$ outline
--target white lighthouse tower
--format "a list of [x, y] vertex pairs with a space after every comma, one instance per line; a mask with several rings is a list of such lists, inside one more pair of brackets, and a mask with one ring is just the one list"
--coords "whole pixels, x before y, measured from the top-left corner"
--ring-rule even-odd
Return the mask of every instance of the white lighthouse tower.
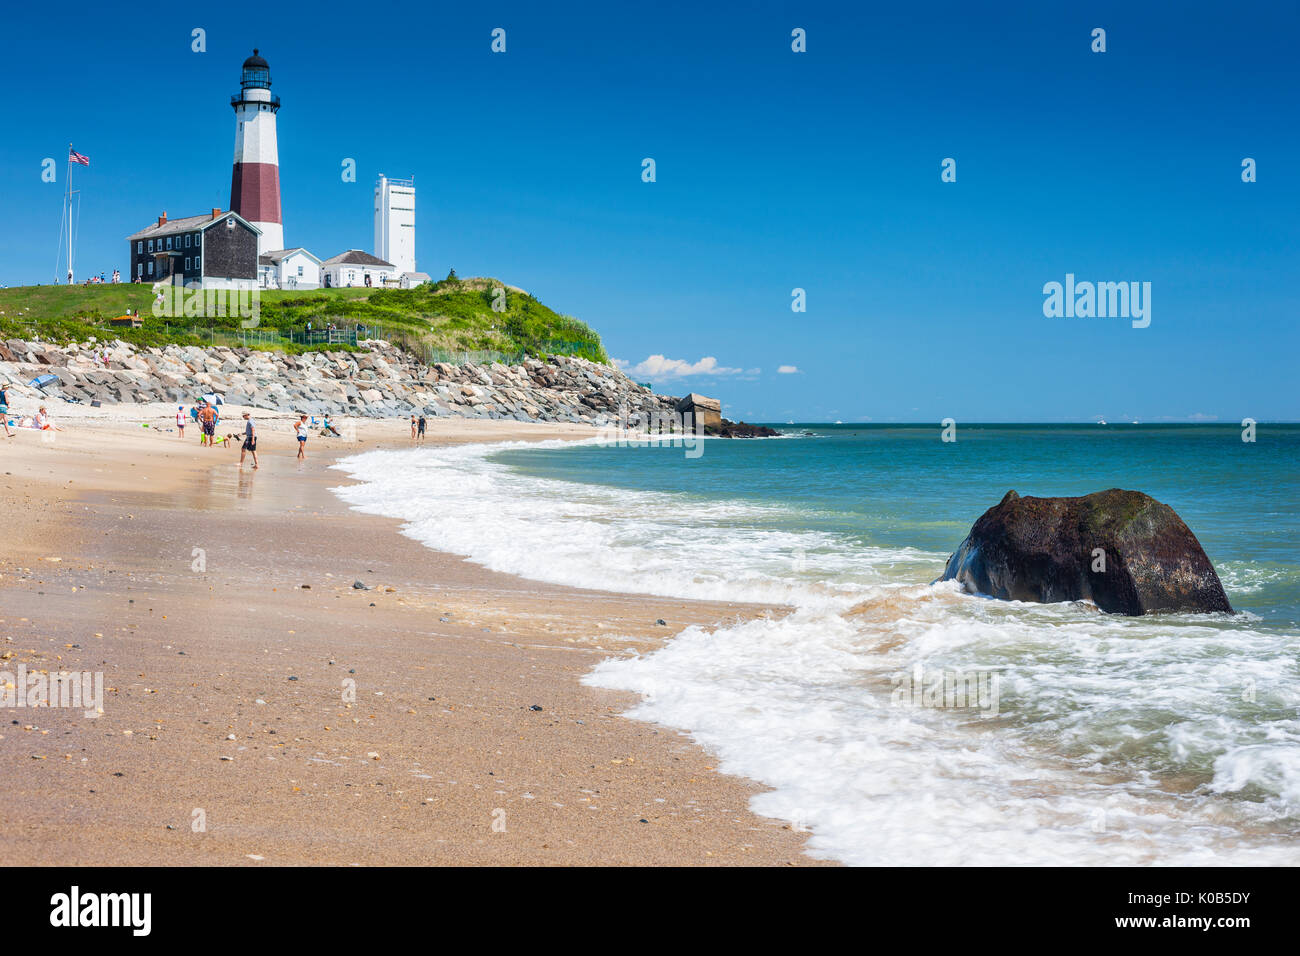
[[280, 105], [279, 97], [270, 94], [271, 80], [268, 62], [254, 48], [253, 55], [244, 61], [241, 76], [241, 91], [231, 98], [237, 121], [230, 208], [262, 231], [257, 245], [259, 255], [285, 248], [282, 223], [276, 127], [276, 114]]

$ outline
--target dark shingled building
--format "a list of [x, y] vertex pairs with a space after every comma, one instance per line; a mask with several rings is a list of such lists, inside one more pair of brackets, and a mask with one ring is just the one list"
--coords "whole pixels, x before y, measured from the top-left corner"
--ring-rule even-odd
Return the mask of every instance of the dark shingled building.
[[258, 279], [258, 229], [237, 213], [212, 209], [210, 214], [169, 220], [165, 213], [152, 225], [128, 237], [129, 249], [128, 279], [144, 282], [170, 281], [197, 282], [206, 288], [254, 288]]

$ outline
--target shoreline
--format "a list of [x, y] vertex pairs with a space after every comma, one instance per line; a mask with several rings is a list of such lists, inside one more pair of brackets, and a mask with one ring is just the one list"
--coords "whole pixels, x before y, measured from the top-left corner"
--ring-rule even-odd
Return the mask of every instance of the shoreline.
[[[2, 444], [5, 497], [15, 504], [1, 577], [4, 667], [104, 672], [104, 714], [94, 721], [65, 709], [15, 709], [0, 728], [9, 827], [0, 839], [11, 858], [32, 862], [100, 865], [591, 864], [822, 864], [802, 853], [805, 834], [747, 809], [762, 786], [715, 771], [715, 758], [679, 731], [622, 717], [639, 696], [586, 686], [579, 680], [603, 657], [660, 646], [683, 627], [756, 617], [765, 607], [585, 591], [498, 574], [400, 535], [401, 521], [355, 512], [329, 489], [352, 481], [330, 464], [361, 451], [412, 446], [405, 421], [360, 421], [357, 443], [311, 438], [306, 463], [294, 462], [290, 416], [255, 409], [263, 468], [239, 470], [237, 449], [201, 449], [194, 437], [138, 427], [175, 411], [161, 405], [95, 409], [44, 444], [35, 432]], [[433, 419], [427, 444], [591, 436], [591, 428]]]

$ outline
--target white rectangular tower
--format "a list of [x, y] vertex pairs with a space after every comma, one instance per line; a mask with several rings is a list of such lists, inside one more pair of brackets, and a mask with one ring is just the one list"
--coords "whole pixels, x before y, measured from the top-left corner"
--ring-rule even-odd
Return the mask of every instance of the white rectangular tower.
[[375, 256], [396, 266], [399, 273], [416, 272], [415, 245], [415, 193], [413, 180], [402, 180], [390, 179], [381, 174], [375, 188], [374, 239]]

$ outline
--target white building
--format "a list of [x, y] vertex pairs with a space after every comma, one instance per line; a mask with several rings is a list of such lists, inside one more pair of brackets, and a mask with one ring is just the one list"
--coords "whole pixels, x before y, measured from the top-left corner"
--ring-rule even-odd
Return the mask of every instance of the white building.
[[321, 286], [321, 260], [303, 248], [271, 251], [259, 256], [259, 285], [265, 289], [315, 289]]
[[349, 250], [324, 261], [320, 264], [321, 284], [327, 288], [366, 287], [380, 288], [389, 287], [400, 287], [402, 273], [394, 264], [359, 250]]
[[[415, 238], [415, 190], [413, 180], [398, 180], [390, 179], [381, 174], [375, 188], [374, 228], [375, 232], [374, 249], [377, 257], [396, 266], [400, 274], [416, 275]], [[419, 281], [407, 279], [405, 285], [419, 285]]]

